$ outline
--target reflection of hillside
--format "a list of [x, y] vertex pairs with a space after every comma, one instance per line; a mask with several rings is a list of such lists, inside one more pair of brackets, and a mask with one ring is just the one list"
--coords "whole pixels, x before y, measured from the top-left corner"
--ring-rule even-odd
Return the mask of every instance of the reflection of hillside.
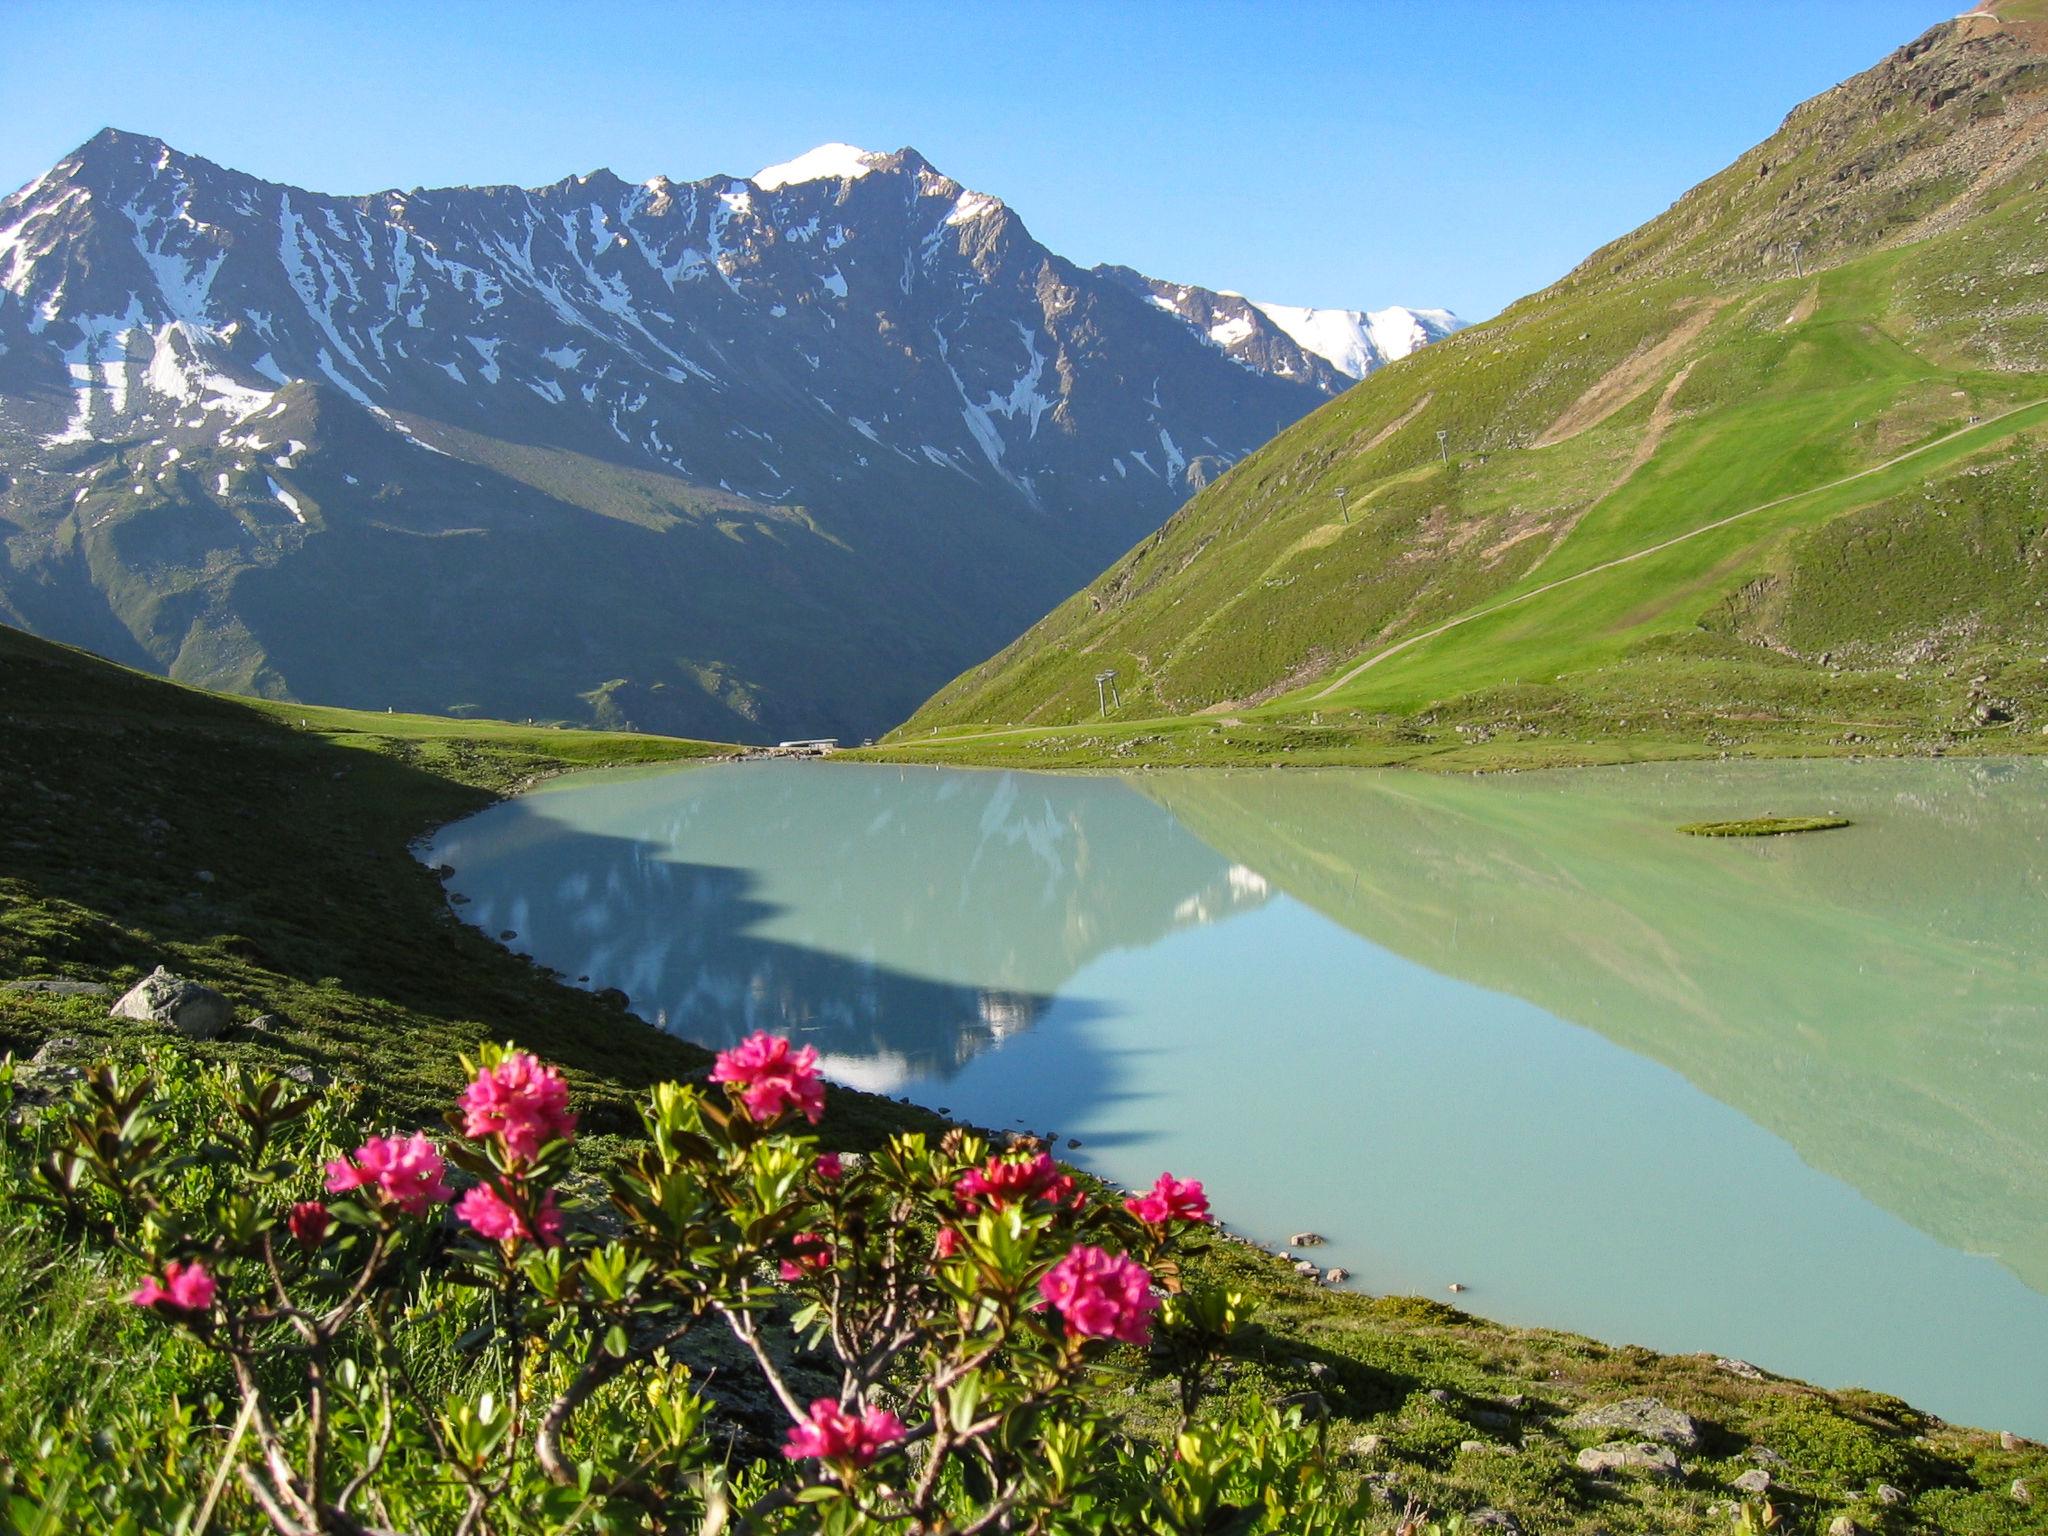
[[641, 1014], [687, 1037], [717, 1045], [759, 1027], [800, 1033], [831, 1058], [835, 1077], [884, 1090], [917, 1075], [947, 1076], [987, 1045], [1033, 1024], [1052, 993], [1095, 956], [1265, 901], [1264, 881], [1227, 864], [1169, 814], [1114, 780], [820, 765], [749, 764], [646, 774], [586, 776], [496, 808], [446, 831], [431, 856], [457, 866], [465, 916], [488, 931], [515, 930], [518, 947], [566, 973], [626, 990]]
[[[1939, 763], [1671, 766], [1475, 781], [1396, 773], [1176, 774], [1147, 777], [1143, 788], [1219, 849], [1363, 936], [1446, 974], [1518, 996], [1666, 1064], [1792, 1144], [1805, 1159], [1953, 1247], [1995, 1254], [2034, 1289], [2048, 1291], [2048, 906], [2048, 764]], [[1754, 843], [1679, 838], [1674, 824], [1713, 816], [1823, 810], [1851, 815], [1859, 825], [1843, 832]]]

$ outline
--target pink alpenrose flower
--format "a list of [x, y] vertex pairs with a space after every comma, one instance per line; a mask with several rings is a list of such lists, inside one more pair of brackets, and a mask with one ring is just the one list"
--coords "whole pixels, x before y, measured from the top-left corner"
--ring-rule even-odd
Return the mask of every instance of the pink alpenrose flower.
[[200, 1261], [173, 1261], [165, 1266], [161, 1280], [154, 1277], [147, 1278], [128, 1298], [134, 1305], [169, 1314], [196, 1315], [210, 1310], [217, 1294], [217, 1282]]
[[876, 1409], [857, 1415], [841, 1408], [833, 1399], [821, 1398], [812, 1402], [809, 1421], [797, 1425], [790, 1431], [783, 1453], [789, 1460], [814, 1459], [845, 1469], [865, 1467], [888, 1449], [905, 1438], [907, 1428], [891, 1411]]
[[544, 1192], [535, 1221], [537, 1233], [515, 1208], [488, 1185], [480, 1184], [467, 1191], [456, 1205], [456, 1214], [483, 1238], [498, 1242], [537, 1240], [542, 1247], [551, 1247], [559, 1242], [563, 1226], [563, 1219], [553, 1189]]
[[476, 1140], [496, 1136], [515, 1158], [530, 1158], [551, 1141], [569, 1139], [575, 1132], [576, 1118], [569, 1108], [569, 1088], [561, 1073], [525, 1051], [515, 1051], [495, 1066], [479, 1071], [460, 1097], [464, 1134]]
[[800, 1232], [792, 1238], [793, 1256], [780, 1262], [778, 1269], [779, 1278], [785, 1283], [790, 1283], [831, 1268], [834, 1258], [834, 1249], [829, 1239], [815, 1232]]
[[332, 1221], [331, 1214], [322, 1202], [309, 1200], [296, 1203], [291, 1209], [286, 1220], [287, 1227], [294, 1240], [306, 1248], [318, 1248], [323, 1241]]
[[816, 1159], [814, 1166], [818, 1177], [825, 1182], [837, 1182], [843, 1177], [844, 1167], [841, 1156], [833, 1151], [820, 1154]]
[[809, 1045], [793, 1051], [788, 1040], [757, 1031], [737, 1046], [718, 1054], [710, 1081], [735, 1086], [750, 1118], [762, 1124], [772, 1121], [789, 1109], [797, 1109], [814, 1125], [823, 1116], [824, 1088], [817, 1070], [817, 1051]]
[[445, 1164], [433, 1143], [422, 1132], [406, 1137], [371, 1137], [350, 1158], [333, 1159], [326, 1165], [328, 1192], [338, 1194], [361, 1188], [415, 1217], [423, 1216], [429, 1205], [447, 1201], [453, 1193], [444, 1180]]
[[971, 1170], [954, 1183], [954, 1196], [963, 1212], [974, 1215], [984, 1206], [996, 1210], [1035, 1199], [1054, 1205], [1071, 1202], [1076, 1208], [1084, 1201], [1071, 1177], [1061, 1172], [1050, 1155], [1042, 1151], [1033, 1156], [991, 1157], [979, 1168]]
[[1178, 1180], [1169, 1173], [1162, 1172], [1149, 1192], [1124, 1200], [1125, 1209], [1140, 1220], [1154, 1226], [1163, 1227], [1174, 1221], [1205, 1223], [1212, 1219], [1208, 1202], [1200, 1180]]
[[1095, 1246], [1082, 1244], [1071, 1249], [1040, 1280], [1040, 1290], [1046, 1302], [1064, 1317], [1069, 1334], [1143, 1344], [1149, 1339], [1151, 1318], [1159, 1304], [1150, 1292], [1150, 1274], [1128, 1255], [1113, 1255]]

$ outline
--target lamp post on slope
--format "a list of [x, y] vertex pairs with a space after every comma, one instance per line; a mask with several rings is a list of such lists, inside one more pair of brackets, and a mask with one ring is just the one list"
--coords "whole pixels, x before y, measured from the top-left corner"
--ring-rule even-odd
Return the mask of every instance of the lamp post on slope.
[[1344, 525], [1348, 527], [1348, 510], [1346, 499], [1348, 487], [1337, 487], [1335, 493], [1340, 510], [1340, 516]]
[[1112, 702], [1120, 709], [1120, 698], [1117, 693], [1115, 682], [1116, 673], [1114, 669], [1108, 669], [1096, 674], [1095, 679], [1098, 689], [1099, 713], [1105, 715]]

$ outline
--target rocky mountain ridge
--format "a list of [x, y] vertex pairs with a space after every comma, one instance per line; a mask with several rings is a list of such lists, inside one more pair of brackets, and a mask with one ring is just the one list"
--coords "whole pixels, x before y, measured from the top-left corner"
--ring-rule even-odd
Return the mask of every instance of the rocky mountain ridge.
[[[1352, 379], [1256, 309], [1243, 339], [1227, 343], [1194, 314], [1245, 303], [1191, 289], [1186, 311], [1147, 301], [1124, 274], [1081, 270], [1045, 249], [1001, 201], [961, 186], [909, 148], [887, 155], [830, 145], [753, 177], [628, 183], [603, 170], [536, 189], [488, 187], [327, 198], [227, 170], [145, 137], [108, 129], [0, 206], [0, 517], [8, 526], [0, 616], [187, 680], [244, 691], [423, 709], [462, 708], [754, 737], [785, 730], [875, 730], [982, 647], [1005, 639], [1227, 466]], [[503, 624], [506, 599], [554, 611], [563, 622]], [[379, 615], [374, 638], [349, 617], [366, 604]]]

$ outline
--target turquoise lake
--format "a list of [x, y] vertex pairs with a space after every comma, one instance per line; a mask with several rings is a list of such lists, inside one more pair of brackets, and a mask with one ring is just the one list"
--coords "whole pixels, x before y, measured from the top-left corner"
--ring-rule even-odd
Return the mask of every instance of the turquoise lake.
[[[1312, 1227], [1363, 1290], [1435, 1295], [1485, 1315], [1674, 1351], [1709, 1351], [1826, 1385], [1871, 1387], [1961, 1422], [2048, 1438], [2048, 763], [1922, 762], [1649, 765], [1478, 779], [1371, 770], [1169, 772], [1118, 778], [807, 763], [748, 763], [572, 776], [443, 830], [426, 857], [452, 865], [462, 916], [564, 974], [626, 991], [640, 1016], [713, 1047], [761, 1027], [816, 1045], [835, 1080], [911, 1099], [985, 1126], [1057, 1132], [1074, 1162], [1130, 1185], [1166, 1170], [1203, 1179], [1231, 1228], [1269, 1242]], [[1849, 829], [1766, 841], [1681, 837], [1679, 822], [1771, 813], [1849, 815]]]

